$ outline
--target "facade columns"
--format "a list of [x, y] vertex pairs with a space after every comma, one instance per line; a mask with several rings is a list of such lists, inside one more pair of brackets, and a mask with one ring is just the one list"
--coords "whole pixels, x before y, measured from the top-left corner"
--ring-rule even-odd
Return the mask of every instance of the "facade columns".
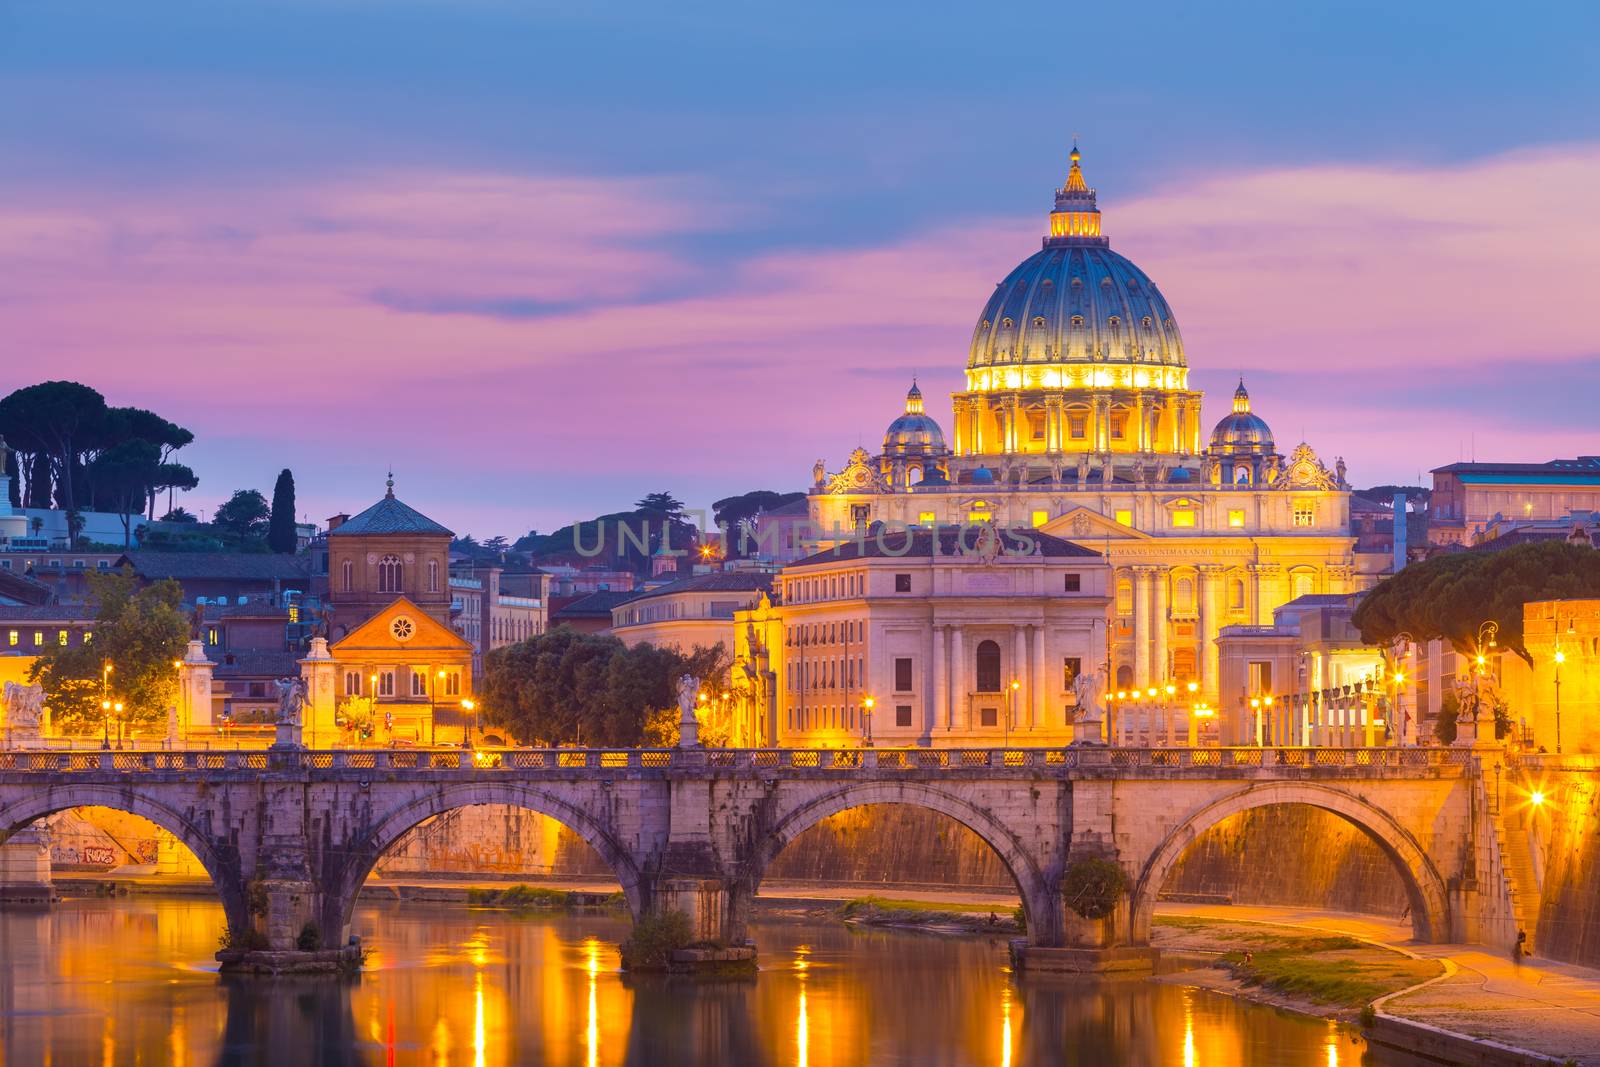
[[1041, 625], [1029, 626], [1032, 649], [1029, 710], [1030, 709], [1029, 729], [1037, 729], [1048, 724], [1048, 711], [1049, 705], [1047, 689], [1047, 673], [1045, 659], [1045, 628]]
[[1258, 625], [1272, 625], [1274, 607], [1281, 606], [1285, 599], [1282, 595], [1283, 570], [1280, 565], [1269, 563], [1250, 564], [1254, 598], [1252, 615]]
[[1220, 619], [1217, 600], [1220, 567], [1212, 564], [1203, 564], [1198, 567], [1198, 619], [1197, 631], [1201, 645], [1197, 663], [1200, 675], [1201, 691], [1214, 697], [1220, 697], [1220, 653], [1216, 642]]
[[1109, 398], [1104, 395], [1096, 395], [1093, 400], [1092, 428], [1091, 428], [1095, 452], [1109, 452], [1110, 448], [1109, 429]]
[[950, 693], [946, 659], [947, 627], [935, 623], [930, 629], [932, 646], [930, 660], [933, 679], [933, 704], [926, 718], [928, 733], [932, 732], [942, 718], [948, 727], [951, 721], [949, 710]]
[[1170, 573], [1164, 568], [1159, 568], [1153, 575], [1153, 598], [1151, 627], [1154, 640], [1154, 648], [1152, 664], [1151, 684], [1163, 683], [1170, 675], [1170, 669], [1168, 649], [1169, 621], [1168, 603], [1170, 580]]
[[1146, 413], [1146, 396], [1142, 391], [1135, 394], [1133, 413], [1132, 411], [1134, 428], [1132, 446], [1134, 451], [1139, 452], [1149, 451], [1146, 435], [1147, 424]]
[[1024, 720], [1028, 718], [1027, 709], [1032, 699], [1031, 672], [1028, 659], [1028, 628], [1023, 625], [1014, 625], [1013, 632], [1014, 656], [1012, 662], [1012, 680], [1019, 683], [1018, 687], [1011, 690], [1012, 728], [1020, 730], [1023, 726]]
[[1146, 687], [1150, 676], [1150, 623], [1151, 589], [1154, 567], [1147, 565], [1135, 565], [1134, 570], [1134, 686]]
[[949, 664], [949, 685], [950, 701], [948, 709], [947, 729], [954, 729], [956, 725], [957, 707], [964, 709], [967, 703], [964, 679], [966, 675], [963, 645], [963, 632], [960, 624], [951, 624], [950, 629], [951, 646]]

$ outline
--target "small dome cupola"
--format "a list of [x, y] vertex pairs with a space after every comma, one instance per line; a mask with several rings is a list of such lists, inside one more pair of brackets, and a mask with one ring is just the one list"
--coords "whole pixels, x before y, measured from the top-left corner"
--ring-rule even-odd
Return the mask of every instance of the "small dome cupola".
[[894, 420], [886, 431], [884, 439], [884, 454], [888, 456], [929, 455], [942, 454], [947, 451], [942, 431], [937, 422], [925, 413], [922, 393], [914, 380], [906, 396], [904, 413]]
[[1087, 185], [1080, 164], [1081, 156], [1075, 141], [1069, 156], [1070, 164], [1068, 176], [1062, 187], [1056, 191], [1054, 208], [1051, 213], [1049, 234], [1044, 243], [1046, 248], [1064, 245], [1087, 245], [1108, 246], [1108, 239], [1102, 236], [1100, 213], [1097, 206], [1095, 190]]
[[1217, 423], [1210, 440], [1210, 451], [1219, 455], [1269, 455], [1274, 453], [1274, 441], [1270, 428], [1264, 420], [1252, 412], [1249, 395], [1241, 377], [1233, 397], [1232, 412]]

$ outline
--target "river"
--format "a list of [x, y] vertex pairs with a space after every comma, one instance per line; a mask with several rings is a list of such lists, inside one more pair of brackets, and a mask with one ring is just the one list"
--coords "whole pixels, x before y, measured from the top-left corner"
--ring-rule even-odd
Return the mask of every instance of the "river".
[[445, 904], [386, 904], [360, 907], [356, 926], [373, 955], [358, 981], [282, 982], [219, 979], [212, 957], [223, 916], [214, 902], [139, 896], [112, 900], [69, 900], [50, 910], [0, 912], [0, 1067], [103, 1065], [453, 1065], [779, 1067], [951, 1067], [1043, 1064], [1322, 1067], [1378, 1062], [1329, 1025], [1198, 989], [1140, 980], [1087, 984], [1012, 979], [1003, 943], [815, 922], [763, 921], [754, 926], [762, 970], [755, 979], [711, 981], [626, 977], [619, 972], [616, 942], [628, 932], [625, 920], [609, 914], [518, 915]]

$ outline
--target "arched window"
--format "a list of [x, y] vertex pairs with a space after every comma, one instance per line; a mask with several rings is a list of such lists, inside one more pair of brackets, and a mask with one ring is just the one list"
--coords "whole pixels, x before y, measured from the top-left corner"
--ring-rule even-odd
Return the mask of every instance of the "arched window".
[[1228, 601], [1230, 610], [1242, 612], [1245, 608], [1245, 587], [1242, 579], [1235, 578], [1229, 581], [1229, 596]]
[[378, 593], [399, 593], [402, 589], [402, 564], [400, 558], [394, 555], [384, 555], [378, 562]]
[[1185, 577], [1177, 580], [1174, 587], [1174, 607], [1178, 612], [1187, 613], [1194, 611], [1194, 588], [1192, 579]]
[[1291, 599], [1297, 598], [1311, 594], [1314, 590], [1314, 572], [1307, 570], [1300, 570], [1291, 573]]
[[439, 592], [439, 565], [437, 560], [428, 560], [428, 586], [429, 592]]
[[1001, 691], [1001, 655], [999, 645], [990, 639], [979, 643], [976, 649], [976, 690], [982, 693], [997, 693]]
[[1133, 590], [1131, 582], [1124, 579], [1117, 582], [1116, 591], [1116, 601], [1117, 613], [1122, 616], [1132, 615], [1133, 609]]
[[342, 588], [344, 592], [352, 592], [354, 587], [353, 578], [353, 562], [347, 558], [342, 564]]
[[1132, 685], [1133, 681], [1133, 674], [1131, 665], [1124, 664], [1118, 666], [1116, 674], [1116, 683], [1119, 689], [1126, 689]]

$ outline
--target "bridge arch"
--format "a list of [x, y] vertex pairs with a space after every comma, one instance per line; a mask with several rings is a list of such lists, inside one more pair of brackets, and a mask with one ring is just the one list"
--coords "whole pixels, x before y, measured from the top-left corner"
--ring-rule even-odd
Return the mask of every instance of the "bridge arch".
[[946, 816], [970, 830], [996, 853], [1018, 888], [1030, 938], [1036, 945], [1058, 944], [1062, 925], [1060, 903], [1053, 887], [1060, 873], [1041, 864], [1024, 842], [987, 808], [942, 788], [915, 781], [870, 781], [843, 785], [806, 799], [784, 811], [756, 843], [741, 908], [755, 895], [770, 863], [799, 835], [832, 815], [866, 805], [900, 805], [924, 808]]
[[237, 850], [230, 844], [223, 843], [181, 811], [133, 790], [119, 786], [88, 783], [74, 783], [68, 787], [46, 788], [8, 803], [0, 803], [0, 842], [16, 832], [43, 818], [72, 808], [101, 807], [139, 816], [166, 830], [191, 851], [211, 879], [220, 899], [229, 929], [244, 929], [250, 922], [247, 898]]
[[1190, 815], [1164, 838], [1144, 865], [1130, 899], [1132, 941], [1136, 944], [1148, 943], [1154, 903], [1174, 866], [1192, 843], [1211, 828], [1239, 812], [1275, 805], [1307, 805], [1335, 814], [1366, 834], [1387, 856], [1399, 874], [1409, 900], [1414, 934], [1419, 941], [1434, 943], [1448, 940], [1450, 930], [1448, 889], [1435, 864], [1414, 836], [1385, 812], [1346, 790], [1310, 783], [1282, 782], [1251, 786], [1210, 803]]
[[648, 902], [648, 885], [636, 861], [606, 825], [580, 803], [562, 796], [549, 786], [503, 782], [462, 782], [439, 785], [381, 814], [337, 855], [335, 868], [324, 875], [323, 928], [340, 931], [340, 941], [347, 939], [357, 897], [374, 866], [405, 834], [429, 818], [463, 807], [492, 804], [522, 808], [552, 818], [574, 831], [614, 871], [633, 917], [641, 916]]

